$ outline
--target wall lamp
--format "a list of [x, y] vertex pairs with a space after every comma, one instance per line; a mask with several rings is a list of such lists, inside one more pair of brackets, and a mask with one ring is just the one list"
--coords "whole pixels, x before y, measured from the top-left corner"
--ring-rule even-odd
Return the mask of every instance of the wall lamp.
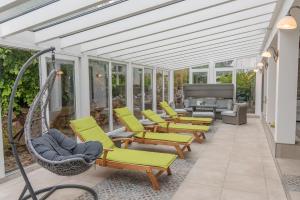
[[[274, 61], [277, 62], [278, 58], [279, 55], [278, 50], [277, 51], [274, 47], [270, 47], [266, 50], [268, 51], [264, 51], [261, 56], [265, 58], [269, 58], [273, 56]], [[272, 50], [273, 52], [273, 54], [269, 51]]]
[[300, 9], [300, 6], [292, 6], [289, 11], [288, 14], [281, 19], [279, 21], [277, 25], [278, 30], [279, 29], [283, 29], [287, 30], [296, 29], [297, 27], [297, 22], [295, 18], [291, 15], [291, 10], [295, 8]]

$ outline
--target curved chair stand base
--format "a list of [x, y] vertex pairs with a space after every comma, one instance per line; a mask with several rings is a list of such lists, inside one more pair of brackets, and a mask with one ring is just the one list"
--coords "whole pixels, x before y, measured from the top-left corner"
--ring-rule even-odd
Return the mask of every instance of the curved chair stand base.
[[92, 195], [94, 199], [94, 200], [98, 200], [98, 196], [96, 192], [92, 189], [86, 186], [73, 184], [64, 184], [62, 185], [58, 185], [45, 188], [34, 191], [35, 198], [33, 198], [31, 194], [24, 196], [27, 190], [27, 187], [25, 186], [19, 198], [19, 200], [26, 200], [31, 198], [33, 199], [38, 198], [35, 196], [45, 193], [39, 200], [44, 200], [51, 196], [56, 190], [67, 189], [81, 189], [86, 191]]

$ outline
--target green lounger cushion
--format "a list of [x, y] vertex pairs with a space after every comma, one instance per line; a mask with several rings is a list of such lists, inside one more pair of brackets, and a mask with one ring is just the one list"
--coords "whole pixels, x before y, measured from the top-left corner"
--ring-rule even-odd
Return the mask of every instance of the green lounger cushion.
[[144, 127], [143, 126], [139, 121], [130, 111], [127, 107], [123, 107], [125, 108], [120, 108], [114, 109], [115, 112], [118, 118], [120, 118], [124, 125], [130, 129], [130, 131], [135, 132], [140, 132], [144, 131]]
[[[145, 137], [147, 139], [157, 140], [161, 140], [173, 142], [178, 142], [187, 143], [192, 141], [193, 139], [193, 137], [188, 135], [184, 135], [173, 133], [160, 133], [150, 132], [146, 132]], [[139, 134], [135, 134], [135, 137], [141, 138], [143, 137], [143, 133], [137, 133]]]
[[160, 102], [160, 105], [170, 117], [177, 117], [177, 113], [172, 109], [166, 101], [162, 101], [164, 102]]
[[79, 119], [70, 121], [71, 125], [75, 128], [76, 132], [81, 136], [84, 141], [97, 141], [101, 142], [104, 148], [110, 148], [114, 147], [114, 143], [113, 142], [98, 125], [94, 118], [92, 117], [86, 117]]
[[157, 114], [151, 110], [149, 109], [142, 111], [142, 113], [145, 117], [153, 122], [158, 123], [163, 123], [167, 122], [163, 119]]
[[176, 155], [164, 153], [149, 152], [145, 151], [127, 149], [123, 149], [116, 147], [112, 141], [98, 125], [94, 118], [90, 117], [87, 117], [79, 119], [70, 121], [72, 126], [79, 135], [83, 138], [85, 142], [90, 141], [97, 141], [103, 144], [104, 148], [109, 148], [113, 150], [108, 153], [107, 158], [109, 160], [117, 162], [137, 165], [152, 166], [165, 168], [168, 168], [177, 157]]
[[108, 160], [112, 160], [112, 161], [130, 164], [160, 167], [165, 168], [165, 169], [169, 167], [177, 157], [176, 155], [172, 154], [162, 153], [152, 152], [137, 150], [127, 149], [123, 149], [115, 147], [112, 151], [108, 153], [107, 158]]
[[189, 121], [193, 121], [198, 122], [196, 121], [203, 122], [211, 123], [213, 120], [212, 118], [203, 118], [189, 117], [179, 117], [179, 120]]
[[[184, 124], [178, 123], [170, 123], [169, 126], [169, 128], [177, 129], [181, 130], [181, 128], [184, 133], [184, 130], [192, 130], [205, 132], [209, 131], [209, 126], [199, 125]], [[166, 123], [164, 124], [158, 124], [162, 127], [167, 128], [167, 124]]]
[[[199, 131], [207, 132], [209, 129], [209, 127], [208, 126], [198, 125], [184, 124], [176, 123], [170, 123], [169, 126], [169, 128], [179, 129], [186, 130], [184, 129]], [[141, 112], [143, 113], [143, 115], [148, 119], [154, 122], [159, 124], [162, 127], [166, 128], [167, 126], [167, 122], [163, 119], [157, 114], [151, 110], [145, 110]]]

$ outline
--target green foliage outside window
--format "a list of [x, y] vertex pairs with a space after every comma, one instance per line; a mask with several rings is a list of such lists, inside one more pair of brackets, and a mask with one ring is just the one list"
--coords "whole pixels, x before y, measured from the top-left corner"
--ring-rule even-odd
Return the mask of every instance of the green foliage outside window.
[[[17, 49], [2, 48], [1, 46], [0, 51], [0, 83], [1, 99], [1, 103], [2, 115], [4, 116], [7, 112], [8, 107], [9, 99], [14, 81], [21, 67], [26, 61], [30, 57], [31, 57], [34, 52]], [[38, 60], [34, 60], [32, 65], [26, 72], [18, 87], [18, 90], [16, 94], [15, 102], [14, 106], [16, 114], [20, 113], [21, 108], [28, 108], [33, 99], [37, 93], [39, 89], [39, 77]]]
[[250, 94], [254, 93], [253, 92], [255, 87], [255, 72], [251, 70], [252, 71], [238, 71], [237, 74], [237, 78], [236, 82], [237, 88], [236, 94], [238, 102], [239, 101], [246, 101], [253, 100], [250, 98], [254, 98], [254, 96]]

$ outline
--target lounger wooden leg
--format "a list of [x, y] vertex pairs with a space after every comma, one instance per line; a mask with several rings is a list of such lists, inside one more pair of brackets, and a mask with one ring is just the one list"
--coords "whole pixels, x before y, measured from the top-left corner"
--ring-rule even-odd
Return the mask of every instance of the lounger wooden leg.
[[193, 134], [195, 138], [195, 139], [198, 143], [202, 143], [204, 139], [205, 138], [201, 138], [200, 135], [202, 134], [197, 135], [199, 134], [196, 132], [195, 132]]
[[150, 180], [151, 183], [154, 190], [159, 190], [160, 188], [159, 184], [155, 175], [153, 174], [151, 169], [146, 171], [147, 175]]
[[163, 175], [164, 170], [161, 170], [154, 176], [159, 177], [162, 173]]
[[190, 145], [187, 145], [187, 148], [189, 152], [191, 152], [191, 148]]
[[179, 157], [179, 158], [184, 159], [184, 155], [182, 150], [179, 145], [175, 145], [176, 151], [177, 149], [177, 153]]
[[170, 167], [167, 168], [167, 173], [169, 176], [173, 174], [172, 173]]

